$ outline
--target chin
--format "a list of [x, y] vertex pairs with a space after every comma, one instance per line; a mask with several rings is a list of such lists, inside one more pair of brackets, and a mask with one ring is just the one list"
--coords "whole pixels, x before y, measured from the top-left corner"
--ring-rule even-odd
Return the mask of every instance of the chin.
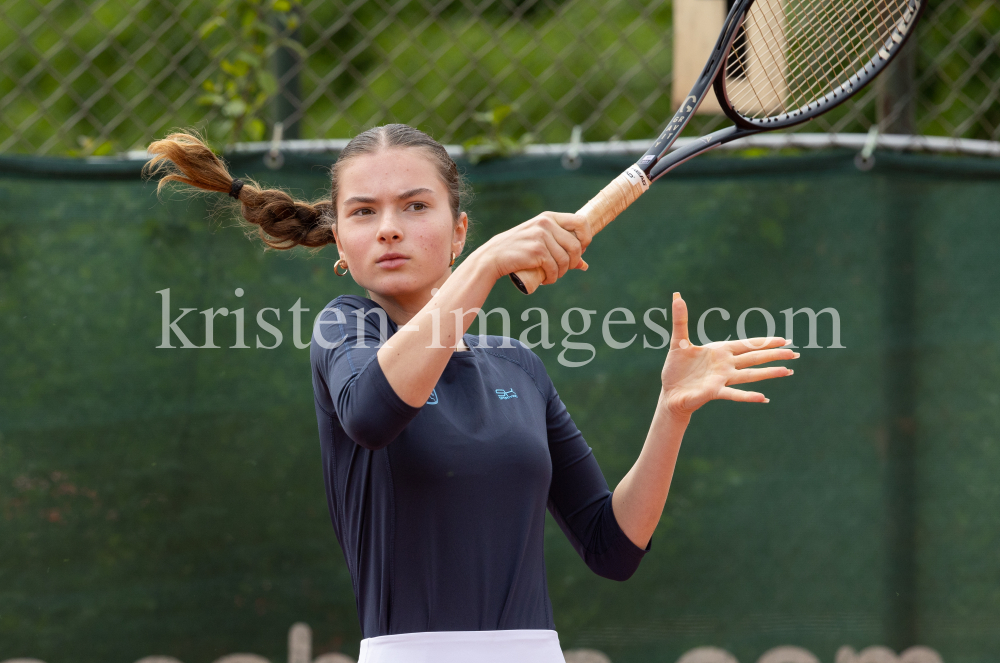
[[411, 275], [400, 273], [381, 274], [363, 286], [369, 291], [385, 297], [402, 298], [430, 289], [434, 285], [432, 281], [417, 280]]

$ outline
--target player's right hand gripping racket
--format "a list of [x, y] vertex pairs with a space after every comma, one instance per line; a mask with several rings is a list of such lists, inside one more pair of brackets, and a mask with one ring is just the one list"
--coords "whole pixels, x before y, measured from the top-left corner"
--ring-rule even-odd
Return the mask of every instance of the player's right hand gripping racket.
[[[891, 62], [913, 31], [927, 0], [740, 0], [732, 8], [706, 66], [687, 98], [647, 153], [589, 201], [578, 213], [586, 217], [595, 235], [644, 193], [651, 183], [685, 161], [728, 142], [754, 134], [794, 126], [830, 110], [858, 92]], [[667, 152], [705, 96], [712, 85], [724, 112], [735, 125], [719, 130], [667, 155]], [[509, 274], [522, 293], [531, 294], [545, 278], [542, 269]]]

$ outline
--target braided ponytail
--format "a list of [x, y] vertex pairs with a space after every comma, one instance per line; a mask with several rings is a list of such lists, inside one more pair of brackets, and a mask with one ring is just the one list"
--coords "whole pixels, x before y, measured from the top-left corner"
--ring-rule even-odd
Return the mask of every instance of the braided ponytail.
[[151, 143], [147, 151], [154, 156], [143, 168], [143, 174], [148, 177], [163, 175], [158, 184], [158, 193], [169, 181], [177, 182], [208, 191], [230, 194], [240, 202], [242, 216], [248, 224], [249, 236], [255, 232], [267, 246], [280, 250], [287, 250], [299, 245], [310, 247], [320, 247], [335, 242], [332, 230], [335, 214], [331, 199], [325, 199], [311, 203], [295, 200], [284, 191], [277, 189], [264, 189], [251, 179], [241, 184], [232, 177], [224, 163], [218, 158], [198, 135], [193, 133], [172, 133], [165, 138]]

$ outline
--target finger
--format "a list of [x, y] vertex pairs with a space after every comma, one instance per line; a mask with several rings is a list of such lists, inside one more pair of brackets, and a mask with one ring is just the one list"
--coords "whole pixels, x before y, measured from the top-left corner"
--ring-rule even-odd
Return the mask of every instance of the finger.
[[542, 270], [544, 274], [543, 284], [550, 285], [556, 282], [560, 275], [559, 266], [552, 254], [552, 249], [560, 250], [555, 242], [551, 240], [548, 233], [543, 228], [537, 228], [533, 237], [529, 236], [531, 241], [527, 244], [536, 266]]
[[770, 401], [762, 394], [758, 392], [753, 392], [740, 390], [727, 387], [723, 387], [716, 398], [721, 399], [742, 402], [755, 402], [766, 403]]
[[569, 257], [569, 263], [567, 269], [573, 269], [578, 263], [583, 250], [582, 245], [576, 235], [554, 223], [551, 228], [553, 238], [565, 250]]
[[747, 352], [740, 355], [736, 358], [734, 364], [736, 368], [740, 369], [779, 360], [784, 361], [799, 358], [800, 354], [790, 349], [778, 349], [762, 350]]
[[561, 227], [574, 234], [585, 248], [591, 243], [593, 236], [592, 230], [588, 221], [584, 216], [576, 214], [553, 212], [546, 212], [546, 216], [551, 216]]
[[[557, 278], [561, 278], [570, 267], [572, 257], [550, 232], [545, 232], [543, 238], [549, 253], [557, 266]], [[570, 233], [565, 233], [571, 237]]]
[[691, 345], [688, 334], [688, 315], [686, 303], [681, 297], [679, 292], [675, 292], [673, 296], [672, 307], [673, 330], [670, 345], [670, 349], [685, 349]]
[[550, 285], [556, 282], [559, 277], [559, 268], [557, 264], [550, 254], [543, 249], [544, 256], [543, 254], [539, 267], [543, 270], [545, 277], [541, 284]]
[[589, 265], [586, 261], [581, 258], [578, 263], [575, 269], [579, 269], [582, 271], [586, 271], [589, 269]]
[[795, 371], [782, 366], [757, 369], [745, 369], [734, 372], [731, 378], [727, 381], [727, 385], [743, 384], [793, 375]]
[[725, 342], [724, 347], [730, 351], [734, 355], [740, 355], [749, 352], [781, 347], [787, 344], [788, 340], [781, 337], [754, 337], [756, 338], [742, 339]]

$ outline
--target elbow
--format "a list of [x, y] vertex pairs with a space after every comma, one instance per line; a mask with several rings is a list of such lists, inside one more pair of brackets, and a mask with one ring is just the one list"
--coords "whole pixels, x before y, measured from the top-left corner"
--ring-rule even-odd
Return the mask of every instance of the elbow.
[[601, 577], [619, 582], [623, 582], [631, 578], [634, 574], [638, 567], [638, 563], [629, 565], [615, 564], [605, 564], [593, 562], [588, 564], [589, 568], [596, 574]]
[[385, 448], [398, 436], [399, 431], [390, 431], [383, 425], [369, 417], [351, 417], [341, 423], [346, 434], [358, 445], [368, 450], [375, 451]]
[[[376, 451], [386, 447], [399, 436], [409, 423], [419, 413], [420, 408], [408, 406], [397, 397], [379, 371], [367, 368], [357, 377], [348, 382], [340, 391], [336, 399], [338, 416], [344, 432], [356, 443], [366, 449]], [[374, 359], [366, 365], [378, 367], [378, 363]], [[377, 381], [381, 376], [382, 382]]]
[[[651, 539], [645, 548], [641, 548], [628, 538], [620, 528], [615, 526], [609, 544], [601, 553], [589, 552], [584, 556], [585, 561], [590, 569], [599, 576], [612, 580], [623, 582], [631, 578], [638, 568], [642, 560], [651, 547]], [[613, 521], [616, 526], [618, 521]]]
[[357, 398], [350, 392], [342, 393], [338, 411], [340, 424], [347, 436], [357, 444], [365, 449], [376, 451], [388, 446], [404, 429], [409, 420], [398, 416], [382, 404], [372, 399]]

